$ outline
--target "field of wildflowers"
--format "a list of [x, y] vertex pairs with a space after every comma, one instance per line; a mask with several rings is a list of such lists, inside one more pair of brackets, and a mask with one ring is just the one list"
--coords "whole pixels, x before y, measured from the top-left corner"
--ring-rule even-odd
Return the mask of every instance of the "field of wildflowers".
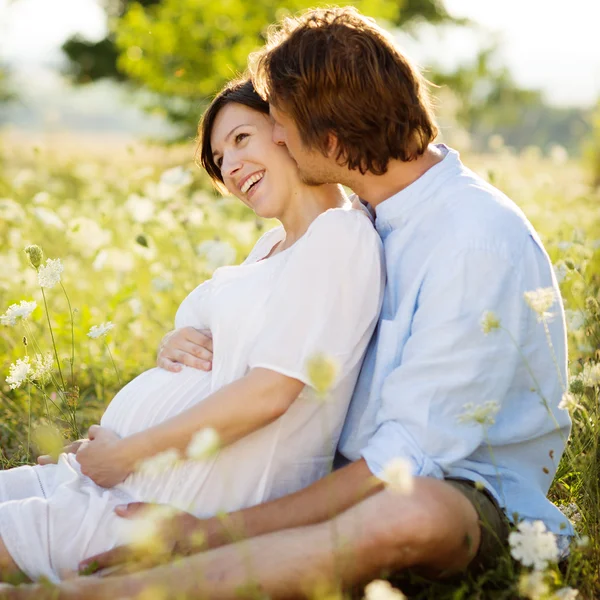
[[[242, 261], [264, 228], [269, 227], [233, 198], [215, 196], [203, 174], [193, 165], [193, 148], [149, 152], [141, 147], [102, 152], [54, 151], [22, 145], [3, 146], [0, 141], [0, 405], [0, 457], [3, 469], [34, 461], [39, 453], [57, 453], [66, 442], [84, 435], [122, 384], [153, 365], [160, 339], [172, 328], [175, 311], [181, 300], [219, 266]], [[569, 332], [570, 381], [565, 383], [564, 410], [570, 410], [575, 427], [551, 490], [551, 497], [572, 520], [578, 536], [571, 546], [571, 559], [559, 565], [555, 539], [538, 524], [521, 524], [511, 537], [512, 556], [479, 579], [423, 587], [409, 581], [403, 591], [411, 597], [444, 599], [489, 598], [571, 599], [600, 597], [600, 450], [598, 442], [600, 371], [600, 194], [590, 187], [582, 167], [559, 151], [544, 159], [535, 147], [517, 155], [499, 144], [491, 154], [462, 157], [466, 163], [517, 202], [538, 230], [555, 266], [564, 301]], [[368, 599], [401, 598], [401, 592], [378, 580], [365, 588]], [[405, 491], [411, 487], [401, 464], [390, 466], [390, 476]], [[485, 426], [494, 415], [494, 406], [482, 406], [486, 413], [464, 414]], [[482, 326], [491, 333], [498, 325], [492, 315], [483, 315]], [[532, 307], [544, 314], [544, 297], [529, 298]]]

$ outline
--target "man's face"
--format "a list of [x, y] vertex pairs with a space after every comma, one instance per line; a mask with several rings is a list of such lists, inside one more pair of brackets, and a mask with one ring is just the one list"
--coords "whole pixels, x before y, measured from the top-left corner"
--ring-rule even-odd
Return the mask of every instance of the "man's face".
[[339, 167], [332, 158], [325, 156], [319, 151], [308, 148], [303, 142], [296, 124], [291, 117], [270, 104], [270, 115], [273, 121], [273, 141], [277, 144], [286, 146], [290, 155], [296, 163], [301, 181], [307, 185], [319, 185], [327, 183], [337, 183], [335, 167]]

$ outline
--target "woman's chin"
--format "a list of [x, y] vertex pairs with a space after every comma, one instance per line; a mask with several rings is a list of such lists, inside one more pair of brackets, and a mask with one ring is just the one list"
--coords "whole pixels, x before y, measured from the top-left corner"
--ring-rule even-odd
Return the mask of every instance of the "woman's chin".
[[266, 219], [278, 218], [279, 212], [274, 206], [270, 206], [266, 203], [257, 202], [257, 203], [252, 205], [251, 207], [255, 214], [259, 217]]

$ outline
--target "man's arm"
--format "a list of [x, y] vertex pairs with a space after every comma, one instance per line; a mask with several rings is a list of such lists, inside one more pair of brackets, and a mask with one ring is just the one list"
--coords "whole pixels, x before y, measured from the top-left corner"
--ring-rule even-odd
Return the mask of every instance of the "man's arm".
[[[162, 530], [167, 542], [178, 554], [188, 554], [209, 548], [215, 548], [245, 537], [254, 537], [276, 531], [320, 523], [344, 511], [383, 488], [383, 483], [372, 475], [364, 460], [360, 459], [332, 473], [326, 477], [297, 492], [269, 502], [234, 512], [224, 516], [207, 519], [198, 519], [191, 514], [182, 512], [174, 517], [172, 523], [167, 522]], [[130, 561], [135, 554], [129, 547], [123, 546], [87, 559], [80, 564], [80, 570], [100, 570]], [[152, 504], [134, 503], [117, 509], [117, 513], [126, 518], [137, 518]], [[200, 547], [195, 541], [201, 537], [205, 540]]]
[[[231, 542], [233, 537], [253, 537], [276, 531], [321, 523], [341, 513], [365, 498], [383, 489], [383, 482], [373, 476], [363, 458], [332, 473], [298, 492], [255, 506], [231, 513], [219, 519], [212, 519], [207, 532], [207, 542], [209, 547], [215, 547]], [[198, 524], [202, 527], [202, 521]]]

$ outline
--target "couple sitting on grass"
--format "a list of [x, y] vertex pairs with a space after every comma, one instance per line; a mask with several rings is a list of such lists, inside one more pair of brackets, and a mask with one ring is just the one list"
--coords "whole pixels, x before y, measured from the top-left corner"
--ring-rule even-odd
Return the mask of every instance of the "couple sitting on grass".
[[[566, 375], [565, 323], [558, 287], [548, 255], [526, 217], [507, 197], [462, 165], [457, 152], [433, 141], [437, 133], [423, 78], [382, 29], [352, 8], [314, 10], [282, 23], [251, 64], [251, 79], [231, 83], [213, 101], [201, 123], [201, 161], [211, 178], [262, 217], [279, 219], [281, 225], [264, 234], [242, 265], [220, 268], [183, 301], [159, 354], [159, 367], [142, 373], [118, 393], [86, 440], [60, 456], [58, 463], [22, 467], [0, 473], [0, 553], [3, 572], [21, 572], [33, 581], [45, 577], [59, 585], [4, 586], [2, 594], [16, 598], [135, 598], [149, 587], [162, 589], [162, 598], [197, 597], [232, 598], [245, 589], [278, 598], [307, 595], [314, 586], [340, 585], [346, 590], [387, 572], [416, 571], [436, 579], [463, 572], [480, 573], [506, 555], [510, 523], [540, 520], [566, 550], [571, 529], [567, 519], [546, 497], [571, 428], [568, 413], [558, 408]], [[150, 510], [145, 502], [175, 507], [162, 523], [163, 564], [139, 573], [73, 578], [81, 566], [118, 570], [135, 555], [133, 518]], [[196, 451], [209, 431], [217, 434], [220, 448], [199, 458]], [[190, 556], [165, 564], [165, 554]], [[550, 310], [554, 317], [541, 323], [539, 313]], [[347, 199], [340, 183], [356, 193]]]

